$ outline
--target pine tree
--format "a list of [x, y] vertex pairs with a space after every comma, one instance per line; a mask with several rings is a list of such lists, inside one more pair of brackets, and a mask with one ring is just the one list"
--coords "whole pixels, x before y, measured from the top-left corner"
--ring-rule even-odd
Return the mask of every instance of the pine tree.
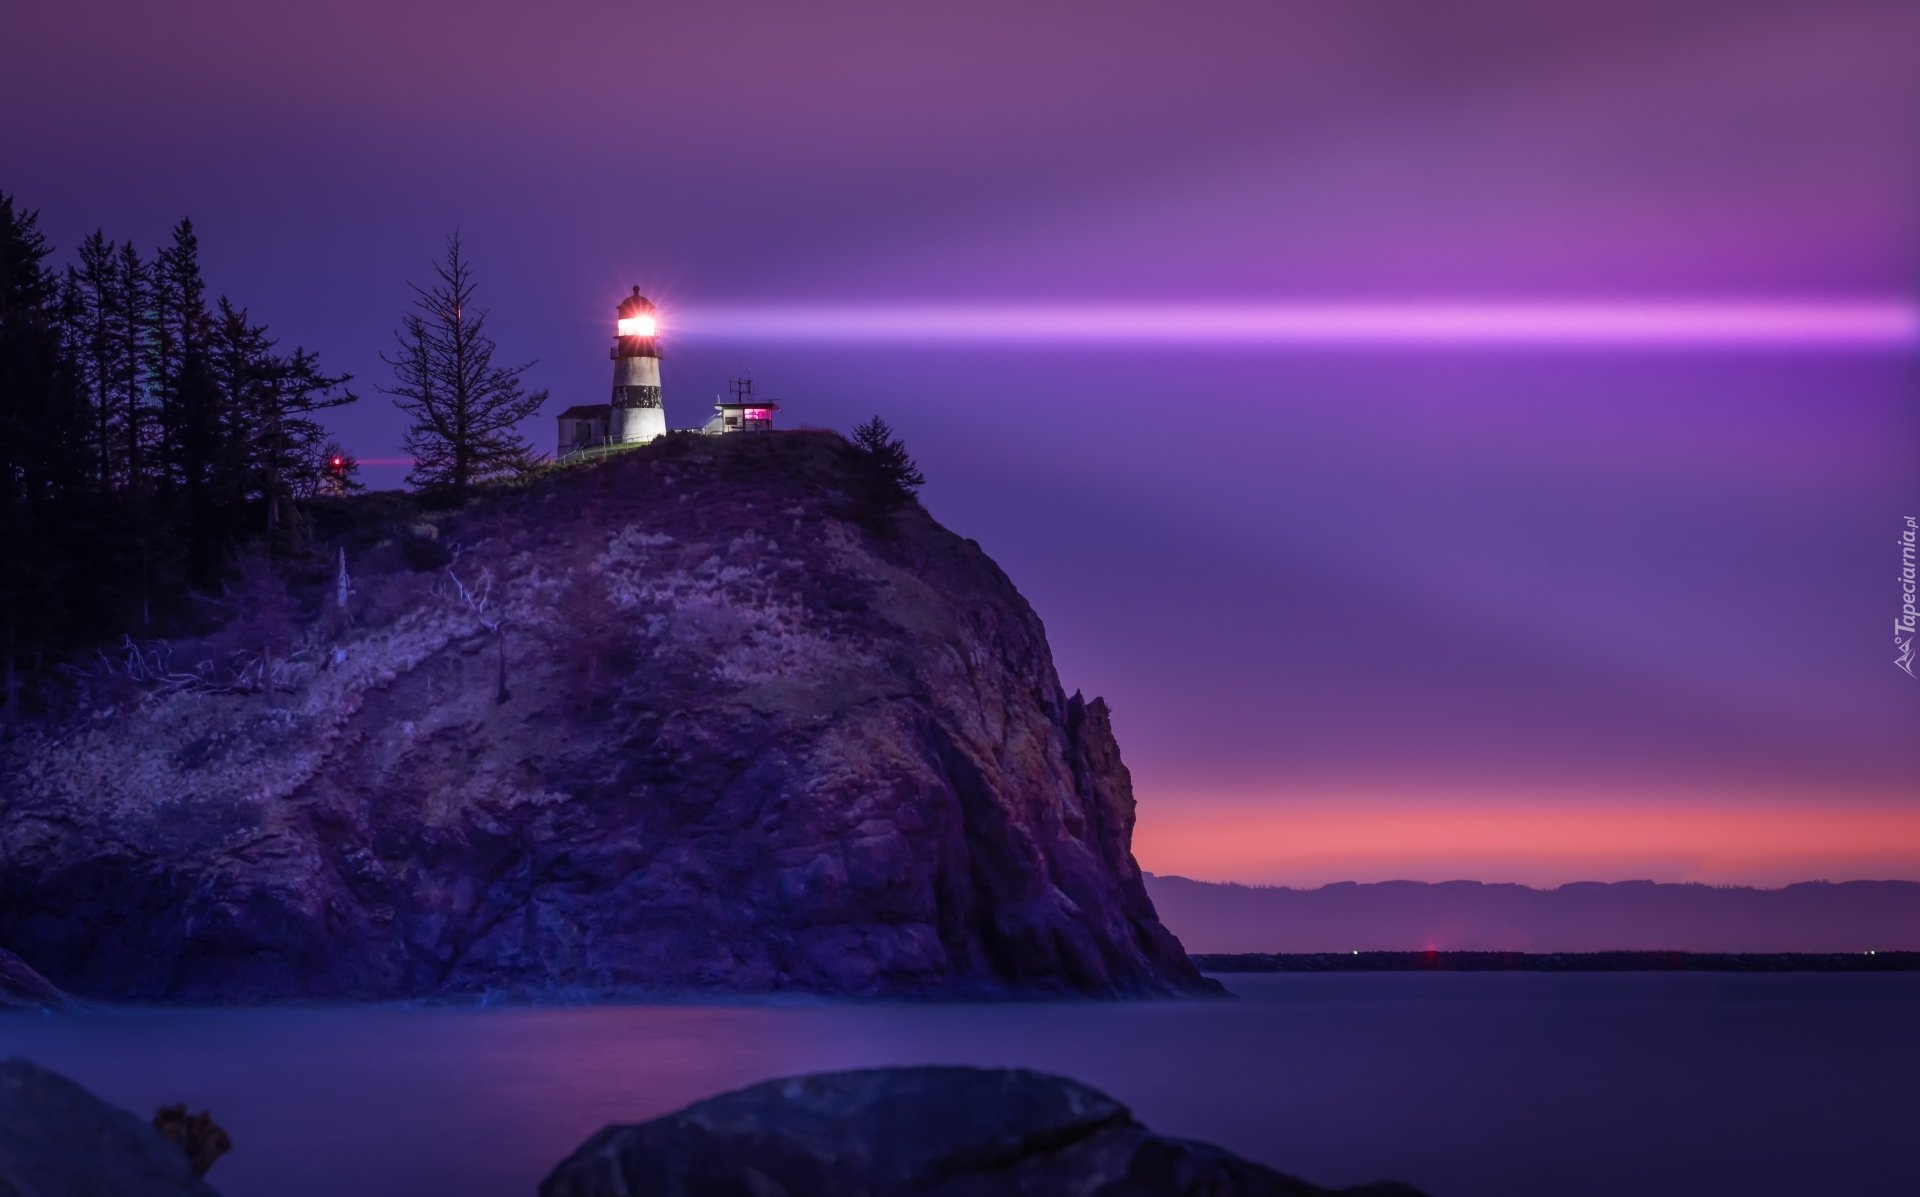
[[82, 432], [88, 417], [64, 350], [62, 287], [46, 260], [51, 250], [38, 228], [38, 212], [16, 208], [13, 197], [0, 193], [0, 709], [0, 719], [11, 727], [18, 719], [23, 661], [63, 632], [67, 606], [62, 600], [74, 547], [66, 533], [65, 509], [86, 482], [91, 466]]
[[96, 483], [103, 494], [115, 488], [118, 415], [116, 377], [118, 362], [114, 338], [115, 250], [98, 229], [81, 242], [78, 266], [69, 269], [70, 305], [74, 322], [73, 344], [82, 387], [91, 407]]
[[494, 364], [495, 343], [485, 330], [486, 313], [473, 307], [474, 277], [457, 232], [448, 238], [445, 256], [434, 266], [438, 282], [427, 289], [414, 285], [417, 310], [406, 315], [396, 335], [398, 354], [382, 358], [394, 371], [394, 384], [382, 388], [412, 420], [404, 446], [416, 461], [407, 481], [417, 486], [446, 489], [456, 500], [463, 500], [477, 484], [517, 474], [531, 463], [531, 449], [515, 428], [546, 402], [547, 391], [526, 391], [520, 378], [533, 363], [505, 367]]
[[121, 244], [114, 260], [111, 331], [112, 375], [119, 398], [123, 461], [122, 483], [130, 512], [127, 550], [137, 571], [133, 579], [141, 629], [152, 627], [156, 563], [165, 554], [156, 552], [152, 497], [154, 479], [149, 476], [154, 458], [149, 445], [155, 431], [149, 420], [150, 351], [152, 339], [151, 285], [147, 269], [131, 241]]
[[343, 496], [364, 491], [366, 485], [359, 480], [360, 465], [356, 456], [347, 450], [337, 440], [328, 440], [318, 444], [313, 455], [309, 460], [303, 482], [306, 488], [299, 497], [308, 498], [320, 496]]
[[178, 488], [175, 501], [186, 583], [200, 588], [216, 584], [224, 562], [227, 544], [240, 527], [232, 512], [240, 502], [236, 471], [238, 456], [231, 448], [224, 396], [216, 371], [213, 340], [210, 332], [206, 343], [190, 346], [182, 356], [173, 389], [173, 426], [168, 460]]
[[189, 457], [185, 446], [189, 416], [181, 399], [190, 355], [204, 352], [211, 320], [206, 309], [205, 288], [198, 261], [198, 242], [190, 220], [183, 219], [173, 230], [171, 243], [156, 254], [151, 272], [152, 325], [150, 342], [152, 383], [156, 398], [158, 474], [172, 488], [182, 487]]
[[299, 534], [296, 500], [314, 494], [321, 482], [320, 448], [328, 435], [315, 413], [356, 401], [357, 396], [345, 387], [350, 375], [329, 375], [320, 369], [316, 353], [297, 347], [291, 356], [277, 355], [266, 328], [252, 323], [246, 311], [222, 296], [214, 320], [210, 362], [221, 418], [221, 438], [214, 475], [223, 493], [217, 501], [259, 503], [263, 512], [261, 528], [270, 538]]
[[150, 289], [146, 268], [131, 241], [121, 244], [114, 260], [111, 333], [112, 371], [119, 402], [126, 488], [139, 497], [147, 488], [147, 354], [151, 314], [148, 307]]
[[[212, 591], [227, 575], [236, 551], [272, 552], [301, 527], [301, 505], [332, 478], [323, 410], [354, 400], [345, 376], [328, 375], [309, 350], [279, 353], [265, 330], [223, 299], [216, 319], [208, 312], [193, 226], [184, 220], [150, 262], [98, 230], [83, 240], [73, 265], [56, 274], [35, 214], [0, 194], [0, 705], [0, 724], [15, 718], [26, 675], [48, 676], [54, 659], [71, 648], [164, 624], [192, 587]], [[270, 627], [256, 650], [273, 657], [280, 635]], [[240, 592], [274, 591], [261, 577], [249, 577]], [[259, 547], [261, 528], [283, 532]]]
[[891, 427], [877, 415], [855, 428], [853, 443], [866, 454], [883, 496], [896, 504], [911, 498], [925, 482], [924, 477], [906, 450], [904, 442], [894, 436]]
[[196, 547], [194, 569], [199, 572], [225, 558], [230, 547], [263, 529], [263, 520], [249, 520], [249, 504], [263, 492], [264, 477], [257, 467], [255, 447], [262, 413], [273, 407], [271, 395], [275, 365], [266, 328], [251, 323], [246, 312], [223, 295], [215, 304], [205, 363], [206, 387], [204, 395], [183, 394], [183, 404], [198, 406], [195, 450], [206, 453], [206, 485], [201, 497], [206, 521], [198, 530], [203, 539]]
[[229, 520], [213, 507], [216, 471], [220, 468], [224, 421], [223, 400], [212, 375], [211, 346], [213, 328], [198, 258], [198, 242], [191, 221], [184, 218], [174, 227], [170, 242], [155, 253], [150, 272], [151, 287], [150, 368], [155, 404], [154, 469], [159, 536], [154, 537], [168, 585], [210, 588], [219, 579], [230, 537]]
[[258, 453], [270, 515], [278, 508], [280, 515], [269, 520], [270, 531], [277, 527], [293, 528], [297, 502], [317, 495], [329, 477], [327, 462], [328, 432], [315, 413], [357, 401], [357, 395], [346, 387], [352, 375], [329, 375], [320, 369], [317, 354], [297, 346], [291, 356], [275, 359], [271, 409], [266, 413]]

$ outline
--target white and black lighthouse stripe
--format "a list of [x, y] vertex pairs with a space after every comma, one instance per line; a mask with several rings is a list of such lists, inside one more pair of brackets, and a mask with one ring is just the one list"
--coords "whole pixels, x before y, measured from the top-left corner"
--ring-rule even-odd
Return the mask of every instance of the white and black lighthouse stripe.
[[615, 346], [613, 350], [614, 374], [611, 401], [610, 438], [616, 443], [638, 443], [652, 440], [666, 432], [662, 402], [656, 309], [636, 288], [619, 306]]

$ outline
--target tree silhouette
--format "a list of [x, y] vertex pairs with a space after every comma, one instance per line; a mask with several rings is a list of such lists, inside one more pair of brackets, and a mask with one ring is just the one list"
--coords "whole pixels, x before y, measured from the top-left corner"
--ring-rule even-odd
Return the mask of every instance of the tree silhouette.
[[26, 705], [53, 706], [69, 691], [61, 659], [75, 647], [178, 628], [206, 595], [232, 576], [234, 554], [261, 545], [270, 556], [301, 548], [302, 506], [333, 476], [320, 412], [353, 399], [344, 377], [327, 374], [310, 351], [279, 353], [267, 331], [226, 299], [209, 312], [193, 226], [184, 219], [150, 259], [97, 231], [82, 240], [72, 266], [56, 270], [36, 213], [0, 193], [0, 734]]
[[924, 476], [907, 452], [903, 441], [893, 436], [892, 428], [877, 415], [854, 429], [853, 443], [866, 454], [883, 495], [894, 503], [903, 502], [914, 495], [924, 483]]
[[398, 353], [382, 358], [394, 371], [394, 384], [382, 388], [412, 420], [404, 446], [416, 461], [408, 482], [418, 486], [445, 489], [463, 500], [475, 485], [519, 473], [531, 463], [531, 449], [515, 430], [519, 422], [535, 413], [549, 397], [546, 391], [526, 392], [520, 377], [533, 363], [507, 367], [494, 364], [495, 342], [485, 332], [486, 313], [473, 307], [475, 284], [471, 263], [465, 258], [457, 231], [448, 238], [445, 256], [434, 266], [438, 282], [426, 289], [410, 283], [416, 294], [416, 311], [406, 315], [397, 333]]
[[98, 491], [105, 493], [115, 487], [114, 452], [118, 444], [115, 434], [118, 423], [116, 372], [121, 356], [116, 352], [114, 312], [115, 302], [114, 247], [98, 229], [83, 240], [78, 251], [78, 265], [69, 268], [67, 305], [72, 315], [71, 338], [82, 387], [92, 407], [96, 482]]
[[181, 393], [200, 379], [188, 380], [189, 360], [204, 357], [211, 330], [198, 258], [198, 241], [190, 221], [183, 219], [174, 228], [171, 243], [157, 252], [150, 273], [152, 329], [150, 342], [152, 381], [158, 396], [159, 452], [155, 472], [170, 490], [184, 488], [192, 471], [206, 469], [194, 439], [199, 430], [192, 426], [200, 414]]
[[12, 197], [0, 193], [0, 705], [0, 727], [10, 727], [18, 719], [23, 673], [43, 648], [68, 636], [72, 607], [63, 597], [79, 553], [69, 532], [71, 497], [88, 484], [95, 467], [84, 438], [92, 420], [66, 351], [62, 292], [57, 274], [46, 262], [51, 250], [38, 227], [38, 212], [16, 207]]

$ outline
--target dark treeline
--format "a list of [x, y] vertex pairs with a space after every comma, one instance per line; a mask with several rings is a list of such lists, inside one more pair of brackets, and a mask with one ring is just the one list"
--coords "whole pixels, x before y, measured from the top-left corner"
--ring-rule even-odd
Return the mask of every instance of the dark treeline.
[[281, 351], [267, 329], [228, 299], [207, 300], [192, 223], [182, 219], [169, 243], [148, 256], [97, 231], [82, 242], [70, 263], [58, 264], [33, 212], [0, 193], [0, 527], [0, 727], [21, 708], [26, 680], [44, 675], [74, 647], [113, 639], [154, 636], [187, 615], [193, 595], [219, 596], [242, 554], [280, 556], [305, 550], [304, 501], [350, 484], [351, 460], [329, 441], [317, 413], [355, 400], [347, 375], [328, 375], [309, 350]]

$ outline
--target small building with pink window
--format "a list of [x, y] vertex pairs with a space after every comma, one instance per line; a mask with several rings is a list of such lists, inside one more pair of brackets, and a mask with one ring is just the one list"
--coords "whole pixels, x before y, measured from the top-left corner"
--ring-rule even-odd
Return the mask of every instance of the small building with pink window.
[[748, 403], [728, 402], [715, 403], [715, 414], [702, 429], [705, 434], [727, 434], [741, 432], [761, 432], [773, 430], [772, 416], [779, 410], [779, 404], [766, 400], [756, 400]]
[[727, 434], [743, 432], [764, 432], [773, 430], [773, 414], [779, 411], [779, 405], [770, 400], [754, 396], [752, 378], [742, 377], [728, 380], [728, 398], [723, 401], [717, 400], [714, 406], [714, 415], [701, 430], [708, 434]]

